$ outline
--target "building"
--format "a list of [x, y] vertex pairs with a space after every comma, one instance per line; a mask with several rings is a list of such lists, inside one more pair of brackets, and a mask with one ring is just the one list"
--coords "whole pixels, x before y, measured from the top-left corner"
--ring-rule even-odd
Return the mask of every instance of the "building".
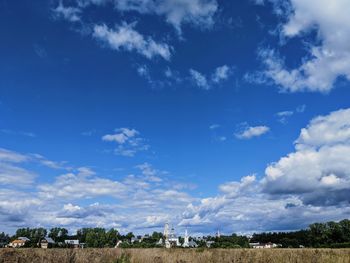
[[193, 240], [189, 240], [189, 237], [187, 229], [186, 228], [184, 239], [184, 244], [183, 242], [182, 247], [187, 248], [194, 248], [198, 247], [198, 244]]
[[19, 247], [23, 247], [26, 243], [30, 241], [30, 239], [26, 237], [18, 237], [18, 238], [12, 241], [8, 244], [8, 247], [18, 248]]
[[25, 237], [19, 237], [16, 239], [22, 240], [26, 242], [29, 242], [31, 240], [29, 238]]
[[16, 248], [23, 247], [27, 241], [19, 239], [18, 239], [11, 241], [8, 246], [14, 248]]
[[267, 243], [249, 243], [249, 245], [251, 248], [258, 249], [263, 249], [274, 248], [278, 247], [278, 245], [274, 243], [269, 242]]
[[184, 242], [182, 246], [185, 247], [189, 247], [189, 238], [188, 234], [187, 229], [185, 231]]
[[188, 243], [190, 248], [197, 248], [198, 246], [198, 245], [194, 240], [190, 240], [192, 241], [188, 241], [190, 242]]
[[64, 242], [68, 247], [73, 248], [83, 248], [85, 247], [85, 243], [80, 243], [79, 240], [65, 240]]
[[178, 237], [176, 235], [173, 226], [169, 232], [169, 225], [167, 222], [164, 227], [164, 233], [163, 231], [164, 240], [164, 244], [166, 248], [177, 247], [177, 246], [181, 246], [181, 244]]
[[55, 241], [51, 238], [50, 237], [47, 237], [43, 238], [40, 242], [40, 247], [45, 249], [50, 248], [51, 248], [55, 245]]

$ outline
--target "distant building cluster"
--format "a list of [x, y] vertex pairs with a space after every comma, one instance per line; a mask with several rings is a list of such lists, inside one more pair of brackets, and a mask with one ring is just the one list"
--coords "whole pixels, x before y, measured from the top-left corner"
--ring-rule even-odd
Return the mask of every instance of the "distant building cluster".
[[[42, 239], [37, 243], [37, 246], [45, 249], [54, 247], [55, 246], [62, 246], [70, 248], [84, 248], [85, 244], [84, 243], [80, 243], [79, 240], [66, 240], [61, 245], [61, 242], [56, 243], [53, 239], [49, 237], [46, 237]], [[30, 239], [26, 237], [18, 237], [18, 238], [8, 243], [5, 247], [13, 248], [17, 248], [24, 247], [29, 241], [30, 243]]]
[[[216, 233], [215, 236], [191, 237], [186, 229], [183, 236], [178, 236], [175, 231], [174, 227], [167, 223], [164, 226], [163, 233], [154, 232], [151, 236], [148, 234], [141, 236], [134, 236], [131, 232], [124, 236], [115, 237], [115, 239], [110, 243], [110, 247], [120, 248], [135, 247], [163, 247], [168, 249], [177, 247], [188, 248], [195, 248], [199, 247], [216, 248], [220, 247], [223, 248], [248, 247], [256, 249], [264, 249], [281, 247], [282, 245], [269, 242], [265, 243], [256, 242], [248, 244], [248, 240], [252, 240], [251, 238], [234, 235], [228, 236], [221, 236], [219, 229]], [[56, 242], [50, 237], [39, 238], [32, 242], [28, 237], [20, 236], [11, 241], [7, 244], [2, 246], [14, 248], [27, 247], [29, 246], [40, 247], [44, 249], [55, 247], [62, 247], [79, 249], [87, 247], [86, 243], [82, 243], [76, 236], [71, 236], [71, 239], [60, 238], [60, 242]], [[88, 247], [97, 247], [90, 242]], [[239, 238], [247, 243], [240, 243]]]
[[249, 243], [249, 246], [252, 248], [257, 249], [261, 249], [274, 248], [281, 247], [282, 245], [269, 242], [267, 243], [261, 243], [258, 242], [254, 243]]

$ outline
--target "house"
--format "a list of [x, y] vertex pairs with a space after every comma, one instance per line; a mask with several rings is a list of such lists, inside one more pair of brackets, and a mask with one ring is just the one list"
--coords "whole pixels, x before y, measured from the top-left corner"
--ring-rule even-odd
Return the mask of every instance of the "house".
[[43, 238], [40, 242], [40, 247], [45, 249], [50, 248], [51, 248], [55, 245], [55, 241], [51, 238], [50, 237], [47, 237]]
[[19, 237], [16, 239], [22, 240], [26, 242], [30, 241], [30, 239], [26, 237]]
[[68, 247], [73, 248], [83, 248], [85, 247], [85, 243], [80, 243], [80, 241], [78, 240], [65, 240], [64, 242]]
[[194, 240], [190, 240], [188, 243], [188, 247], [193, 248], [197, 248], [198, 246], [198, 245]]
[[11, 241], [8, 246], [14, 248], [16, 248], [23, 247], [28, 241], [20, 239], [16, 239], [16, 240]]
[[274, 248], [278, 247], [278, 245], [274, 243], [269, 242], [267, 243], [249, 243], [250, 247], [254, 248], [255, 249], [261, 249]]

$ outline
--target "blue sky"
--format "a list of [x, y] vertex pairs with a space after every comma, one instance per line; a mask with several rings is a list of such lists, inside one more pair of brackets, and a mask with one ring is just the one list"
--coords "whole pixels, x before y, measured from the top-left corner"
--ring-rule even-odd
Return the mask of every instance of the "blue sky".
[[343, 0], [333, 2], [264, 0], [234, 2], [214, 0], [119, 0], [23, 1], [0, 0], [0, 55], [0, 218], [3, 223], [1, 231], [11, 232], [22, 226], [63, 226], [73, 231], [81, 227], [114, 227], [123, 232], [130, 231], [142, 233], [161, 229], [165, 222], [171, 222], [180, 232], [187, 228], [193, 233], [212, 233], [219, 229], [225, 233], [299, 229], [315, 221], [337, 220], [349, 217], [350, 166], [348, 160], [350, 153], [350, 123], [349, 96], [350, 64], [348, 2]]

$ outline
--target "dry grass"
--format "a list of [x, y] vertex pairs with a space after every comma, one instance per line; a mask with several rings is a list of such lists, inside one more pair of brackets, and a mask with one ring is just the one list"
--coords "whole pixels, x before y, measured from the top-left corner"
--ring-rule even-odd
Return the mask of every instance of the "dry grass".
[[75, 262], [80, 263], [152, 263], [203, 263], [207, 262], [232, 263], [325, 263], [350, 263], [350, 249], [264, 249], [260, 250], [250, 249], [207, 249], [203, 250], [197, 249], [173, 249], [169, 250], [163, 249], [78, 249], [50, 249], [46, 250], [42, 249], [0, 249], [0, 263], [25, 263], [29, 262], [44, 263], [58, 262], [63, 263]]

